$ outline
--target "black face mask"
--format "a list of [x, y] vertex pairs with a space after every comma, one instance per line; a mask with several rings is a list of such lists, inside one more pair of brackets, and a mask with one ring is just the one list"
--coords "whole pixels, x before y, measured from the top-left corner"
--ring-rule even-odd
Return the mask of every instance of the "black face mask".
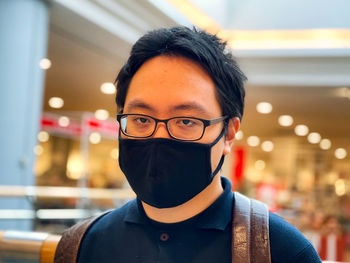
[[139, 199], [152, 206], [159, 208], [167, 208], [177, 206], [188, 201], [207, 187], [221, 168], [224, 160], [224, 155], [221, 159], [214, 172], [212, 174], [211, 159], [211, 149], [221, 138], [225, 132], [225, 127], [215, 141], [209, 144], [190, 142], [185, 142], [162, 138], [146, 139], [124, 139], [119, 136], [119, 164], [129, 183]]

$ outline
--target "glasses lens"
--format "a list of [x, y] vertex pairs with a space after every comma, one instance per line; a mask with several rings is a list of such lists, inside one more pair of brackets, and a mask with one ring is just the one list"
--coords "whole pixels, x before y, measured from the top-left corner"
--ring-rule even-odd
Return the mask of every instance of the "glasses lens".
[[155, 121], [151, 118], [147, 116], [139, 115], [126, 115], [121, 118], [120, 123], [121, 128], [124, 134], [131, 136], [138, 137], [145, 137], [150, 136], [153, 132], [155, 128]]
[[170, 120], [169, 119], [168, 126], [169, 132], [170, 132], [172, 136], [178, 139], [185, 140], [194, 140], [198, 139], [202, 136], [204, 128], [204, 123], [200, 120], [195, 119], [191, 118], [185, 118], [179, 117], [181, 118], [174, 118]]

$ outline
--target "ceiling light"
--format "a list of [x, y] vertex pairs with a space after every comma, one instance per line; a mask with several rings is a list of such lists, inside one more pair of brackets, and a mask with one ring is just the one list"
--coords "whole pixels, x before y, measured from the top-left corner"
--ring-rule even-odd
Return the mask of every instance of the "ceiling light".
[[335, 191], [338, 196], [343, 196], [346, 192], [346, 185], [344, 179], [337, 179], [335, 182]]
[[58, 124], [62, 127], [66, 127], [69, 126], [70, 122], [70, 119], [69, 118], [65, 116], [61, 116], [58, 120]]
[[258, 146], [260, 142], [260, 141], [259, 137], [255, 136], [251, 136], [247, 138], [247, 142], [249, 146], [254, 147]]
[[347, 151], [343, 148], [339, 148], [337, 149], [336, 149], [334, 153], [336, 158], [339, 159], [344, 159], [347, 155]]
[[116, 88], [114, 84], [110, 82], [106, 82], [102, 84], [100, 88], [101, 92], [105, 94], [114, 94], [116, 92]]
[[307, 138], [310, 143], [315, 144], [319, 143], [321, 141], [321, 137], [319, 133], [315, 132], [313, 132], [309, 134]]
[[117, 160], [119, 156], [119, 150], [116, 148], [115, 148], [111, 150], [110, 154], [111, 158]]
[[265, 162], [262, 160], [257, 160], [254, 165], [255, 169], [260, 171], [263, 170], [264, 170], [265, 166]]
[[350, 87], [339, 87], [341, 88], [337, 88], [335, 91], [335, 95], [339, 97], [346, 98], [350, 99]]
[[331, 141], [328, 139], [322, 139], [320, 143], [320, 148], [324, 150], [327, 150], [331, 148]]
[[309, 128], [305, 125], [297, 125], [294, 130], [296, 134], [296, 135], [301, 136], [306, 136], [308, 134], [309, 130]]
[[236, 140], [240, 140], [243, 139], [244, 134], [243, 133], [241, 130], [239, 131], [235, 134], [235, 138]]
[[50, 98], [48, 102], [50, 107], [58, 109], [63, 107], [64, 103], [63, 99], [59, 97], [53, 97], [51, 98]]
[[109, 115], [109, 112], [107, 110], [101, 109], [97, 109], [99, 110], [96, 110], [94, 115], [95, 115], [96, 118], [100, 120], [104, 120], [108, 119]]
[[278, 120], [279, 124], [282, 126], [287, 127], [292, 125], [293, 124], [293, 120], [292, 116], [288, 115], [281, 115]]
[[39, 64], [42, 69], [46, 70], [50, 68], [52, 64], [50, 60], [46, 58], [44, 58], [40, 60]]
[[76, 180], [82, 178], [84, 169], [84, 164], [81, 155], [76, 152], [72, 152], [74, 153], [70, 153], [69, 156], [66, 167], [66, 171], [67, 171], [66, 175], [69, 179]]
[[40, 145], [36, 145], [33, 150], [35, 155], [39, 156], [40, 155], [43, 153], [43, 147]]
[[90, 143], [95, 144], [96, 144], [100, 143], [101, 139], [101, 137], [100, 133], [96, 132], [92, 132], [89, 137], [89, 139]]
[[92, 132], [89, 136], [89, 139], [90, 143], [94, 144], [98, 144], [101, 140], [101, 137], [100, 133], [96, 132]]
[[261, 102], [257, 104], [256, 109], [259, 113], [263, 114], [267, 114], [271, 113], [272, 109], [272, 105], [270, 103], [266, 102]]
[[44, 131], [40, 131], [37, 136], [37, 139], [41, 142], [47, 142], [49, 140], [49, 136], [48, 132]]
[[266, 152], [270, 152], [274, 149], [274, 145], [273, 142], [269, 141], [264, 141], [261, 145], [262, 150]]

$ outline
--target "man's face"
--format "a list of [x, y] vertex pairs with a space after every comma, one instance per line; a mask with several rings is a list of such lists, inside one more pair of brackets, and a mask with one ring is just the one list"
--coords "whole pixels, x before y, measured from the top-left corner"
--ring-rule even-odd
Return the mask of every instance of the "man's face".
[[[124, 113], [145, 114], [160, 119], [165, 119], [178, 116], [195, 117], [205, 119], [214, 119], [222, 116], [221, 108], [215, 94], [215, 86], [212, 80], [202, 67], [187, 58], [179, 57], [158, 56], [145, 62], [136, 73], [133, 77], [129, 86], [124, 106]], [[222, 138], [212, 149], [211, 165], [213, 170], [217, 167], [222, 155], [228, 153], [231, 145], [227, 138]], [[218, 137], [223, 128], [223, 122], [207, 127], [203, 136], [197, 143], [211, 143]], [[159, 123], [157, 128], [152, 138], [171, 138], [168, 133], [164, 123]]]

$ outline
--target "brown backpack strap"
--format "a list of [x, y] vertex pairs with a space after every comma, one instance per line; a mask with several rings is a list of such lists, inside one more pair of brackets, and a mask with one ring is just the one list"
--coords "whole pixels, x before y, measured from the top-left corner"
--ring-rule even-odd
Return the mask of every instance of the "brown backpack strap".
[[234, 192], [235, 200], [233, 209], [232, 232], [232, 263], [270, 263], [271, 261], [270, 253], [269, 234], [268, 210], [265, 204], [253, 199], [250, 199], [236, 192]]
[[269, 234], [269, 214], [267, 206], [263, 203], [254, 199], [250, 199], [251, 201], [251, 232], [252, 230], [251, 241], [252, 255], [254, 255], [253, 263], [271, 263], [270, 247]]
[[111, 211], [106, 211], [100, 215], [86, 219], [74, 225], [63, 233], [61, 238], [58, 244], [55, 254], [54, 263], [76, 263], [79, 248], [84, 235], [87, 230], [92, 224], [94, 222]]

